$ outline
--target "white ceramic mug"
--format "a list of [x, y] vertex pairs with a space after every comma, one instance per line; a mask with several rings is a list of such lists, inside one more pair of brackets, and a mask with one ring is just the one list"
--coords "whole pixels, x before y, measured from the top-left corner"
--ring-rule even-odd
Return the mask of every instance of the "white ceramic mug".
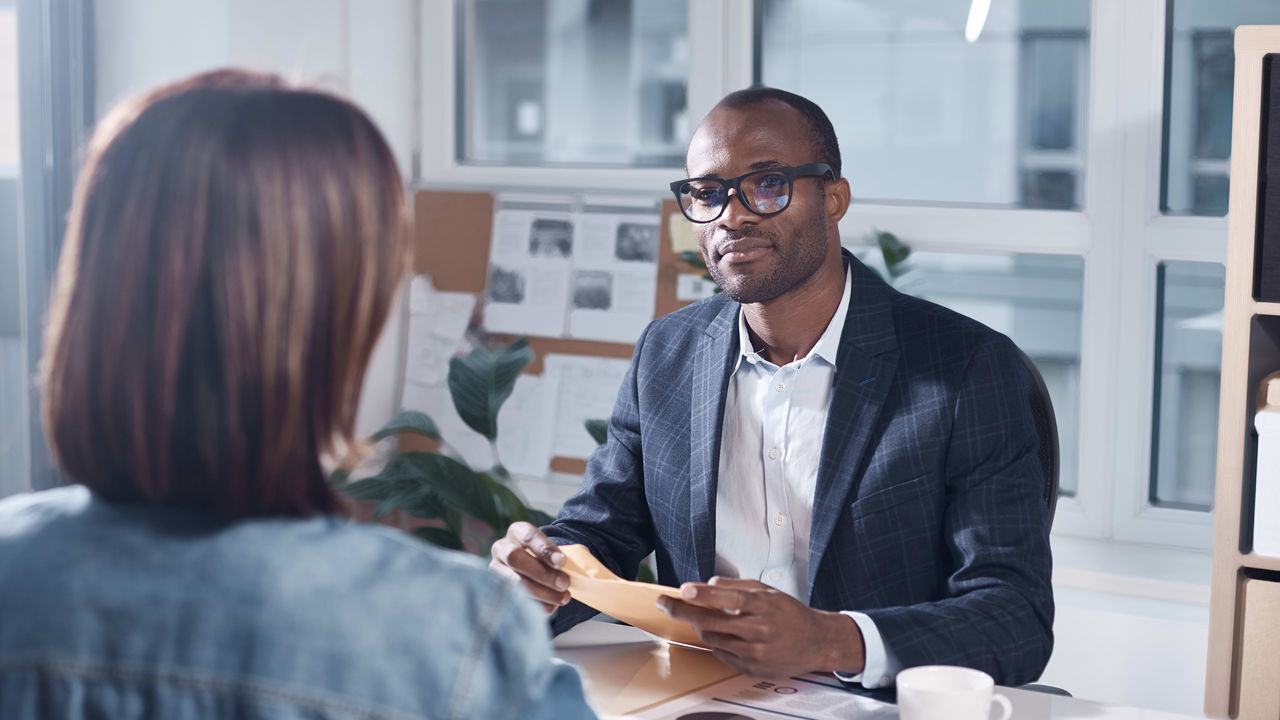
[[990, 720], [992, 701], [1002, 706], [1002, 713], [997, 720], [1009, 720], [1012, 713], [1011, 703], [1006, 696], [994, 693], [994, 682], [991, 676], [979, 670], [956, 666], [934, 665], [909, 668], [899, 673], [896, 680], [899, 715], [902, 720]]

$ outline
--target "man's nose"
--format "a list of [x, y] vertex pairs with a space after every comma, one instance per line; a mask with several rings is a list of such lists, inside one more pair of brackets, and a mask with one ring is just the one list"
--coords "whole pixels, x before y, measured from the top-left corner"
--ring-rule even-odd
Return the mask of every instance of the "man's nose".
[[739, 190], [735, 188], [730, 190], [726, 198], [726, 207], [716, 223], [721, 227], [728, 229], [735, 229], [747, 224], [755, 224], [759, 216], [747, 209]]

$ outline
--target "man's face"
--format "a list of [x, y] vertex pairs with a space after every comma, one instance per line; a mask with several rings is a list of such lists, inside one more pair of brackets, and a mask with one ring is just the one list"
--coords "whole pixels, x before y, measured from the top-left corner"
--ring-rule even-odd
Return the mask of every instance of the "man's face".
[[[789, 206], [780, 214], [765, 218], [748, 211], [737, 197], [730, 197], [722, 215], [714, 221], [693, 226], [710, 274], [727, 295], [739, 303], [769, 302], [804, 283], [819, 269], [832, 251], [822, 183], [817, 177], [796, 178]], [[821, 161], [810, 144], [808, 123], [799, 112], [781, 102], [767, 101], [737, 109], [715, 108], [696, 130], [687, 154], [687, 169], [690, 177], [715, 176], [730, 179], [759, 169], [800, 165]]]

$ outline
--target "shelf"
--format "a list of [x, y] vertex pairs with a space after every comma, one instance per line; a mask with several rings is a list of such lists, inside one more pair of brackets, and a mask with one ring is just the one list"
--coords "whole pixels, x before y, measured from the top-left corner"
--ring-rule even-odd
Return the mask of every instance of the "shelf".
[[1276, 316], [1280, 316], [1280, 302], [1255, 302], [1253, 310], [1255, 315]]
[[1251, 553], [1241, 553], [1239, 562], [1242, 568], [1269, 571], [1280, 572], [1280, 557], [1262, 555]]

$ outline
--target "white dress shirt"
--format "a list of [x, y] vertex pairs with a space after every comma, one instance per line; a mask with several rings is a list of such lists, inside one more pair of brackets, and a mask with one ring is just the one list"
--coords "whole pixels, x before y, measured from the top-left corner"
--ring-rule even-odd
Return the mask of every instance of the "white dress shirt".
[[[779, 367], [762, 358], [752, 346], [744, 315], [739, 311], [740, 354], [729, 381], [724, 408], [716, 502], [716, 539], [715, 574], [726, 577], [756, 579], [807, 603], [811, 593], [808, 584], [810, 531], [815, 487], [839, 344], [850, 301], [851, 277], [847, 270], [843, 298], [825, 331], [807, 356]], [[873, 687], [888, 685], [899, 668], [871, 619], [861, 612], [844, 612], [859, 626], [865, 645], [865, 668], [859, 675], [838, 674], [841, 679]]]

